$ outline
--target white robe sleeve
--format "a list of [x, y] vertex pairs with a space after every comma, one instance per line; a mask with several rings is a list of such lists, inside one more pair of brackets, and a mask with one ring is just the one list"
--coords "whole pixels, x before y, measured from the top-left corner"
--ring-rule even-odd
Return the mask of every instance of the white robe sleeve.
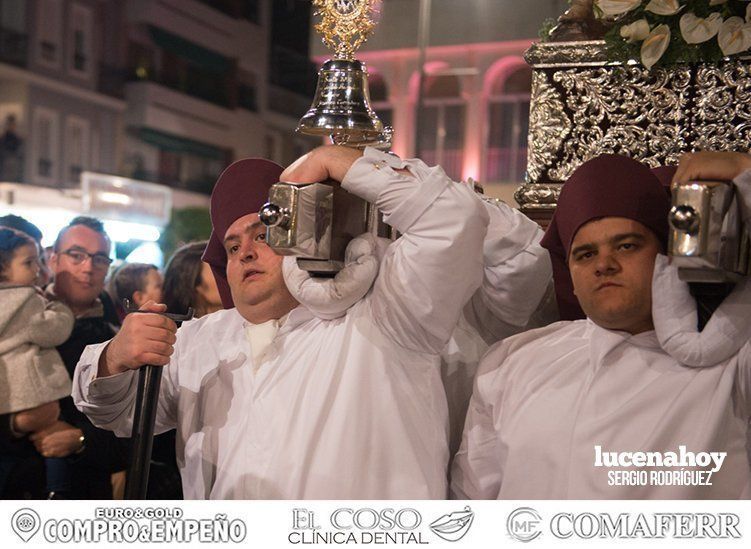
[[[88, 417], [95, 426], [112, 431], [119, 437], [131, 437], [138, 379], [137, 371], [130, 371], [103, 378], [96, 378], [96, 374], [100, 355], [109, 342], [99, 344], [87, 346], [82, 354], [74, 372], [72, 396], [76, 407]], [[175, 379], [178, 354], [177, 344], [175, 344], [175, 351], [169, 364], [162, 368], [162, 375], [155, 427], [155, 434], [159, 434], [176, 427], [177, 409], [177, 380]]]
[[475, 381], [474, 388], [465, 423], [461, 446], [453, 461], [451, 476], [450, 494], [453, 499], [497, 499], [502, 485], [504, 457], [495, 424], [497, 411], [500, 407], [504, 383], [499, 381], [499, 370], [506, 354], [503, 345], [492, 348], [481, 361]]
[[[365, 154], [353, 164], [342, 183], [343, 188], [377, 205], [384, 214], [384, 220], [403, 235], [387, 249], [371, 295], [374, 320], [385, 333], [401, 346], [419, 352], [440, 353], [450, 338], [463, 308], [482, 280], [482, 247], [489, 216], [471, 190], [450, 180], [439, 166], [430, 168], [420, 161], [405, 162], [394, 156], [367, 148]], [[399, 174], [393, 168], [408, 168], [415, 177]]]
[[472, 326], [477, 329], [489, 344], [519, 332], [527, 326], [550, 285], [552, 278], [552, 267], [548, 252], [539, 244], [544, 233], [538, 225], [518, 211], [501, 202], [480, 199], [491, 217], [483, 247], [484, 272], [481, 286], [475, 293], [465, 308], [465, 315]]

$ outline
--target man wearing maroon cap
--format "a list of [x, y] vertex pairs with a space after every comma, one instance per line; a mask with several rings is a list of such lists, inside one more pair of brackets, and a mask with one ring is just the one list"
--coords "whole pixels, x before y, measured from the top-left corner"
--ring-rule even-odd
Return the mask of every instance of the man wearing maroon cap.
[[[696, 327], [696, 310], [684, 285], [666, 259], [668, 200], [657, 176], [639, 162], [617, 155], [603, 155], [581, 165], [564, 185], [553, 220], [542, 243], [552, 255], [560, 307], [581, 306], [587, 319], [558, 323], [509, 338], [490, 350], [480, 364], [461, 446], [452, 469], [452, 492], [457, 498], [504, 499], [691, 498], [735, 498], [751, 496], [751, 478], [745, 445], [751, 411], [751, 323], [748, 319], [749, 284], [740, 284], [704, 328], [725, 343], [706, 354], [697, 349], [688, 354], [670, 341], [706, 337], [708, 333], [685, 334]], [[702, 153], [684, 158], [675, 178], [682, 182], [698, 178], [734, 179], [741, 196], [751, 197], [751, 156]], [[729, 337], [717, 326], [733, 327]]]
[[[156, 314], [128, 315], [119, 334], [108, 343], [87, 348], [77, 368], [74, 391], [77, 404], [98, 424], [126, 437], [130, 434], [136, 380], [134, 369], [145, 363], [164, 365], [156, 432], [177, 427], [177, 450], [186, 498], [316, 498], [329, 499], [444, 498], [447, 492], [446, 469], [448, 461], [446, 403], [439, 372], [439, 354], [451, 336], [463, 306], [481, 283], [483, 242], [489, 216], [470, 188], [452, 183], [441, 170], [369, 149], [364, 152], [340, 147], [322, 147], [310, 153], [284, 171], [268, 162], [248, 160], [235, 163], [221, 175], [212, 196], [212, 237], [204, 257], [214, 271], [225, 306], [232, 307], [184, 324], [176, 337], [174, 323]], [[297, 302], [283, 282], [282, 259], [265, 244], [265, 227], [259, 224], [257, 211], [278, 178], [289, 182], [341, 181], [344, 188], [379, 206], [388, 223], [404, 234], [384, 254], [373, 288], [341, 317], [330, 320], [318, 318]], [[152, 303], [146, 310], [157, 312], [163, 309]]]

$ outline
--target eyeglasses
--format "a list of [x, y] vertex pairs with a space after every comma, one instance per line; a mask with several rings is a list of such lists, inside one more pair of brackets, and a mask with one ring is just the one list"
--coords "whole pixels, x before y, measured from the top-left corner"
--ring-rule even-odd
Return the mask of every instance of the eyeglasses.
[[91, 258], [92, 264], [93, 267], [99, 269], [107, 269], [112, 262], [112, 259], [104, 253], [99, 253], [91, 254], [82, 250], [72, 249], [60, 252], [69, 257], [74, 265], [81, 265], [86, 259]]

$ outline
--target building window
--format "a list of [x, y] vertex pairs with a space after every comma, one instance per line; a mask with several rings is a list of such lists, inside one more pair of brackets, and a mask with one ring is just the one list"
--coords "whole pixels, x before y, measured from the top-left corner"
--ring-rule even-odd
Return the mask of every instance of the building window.
[[73, 115], [66, 117], [65, 132], [65, 140], [64, 145], [66, 160], [66, 166], [65, 179], [70, 183], [76, 184], [80, 182], [81, 173], [89, 167], [89, 160], [90, 125], [88, 121], [82, 118]]
[[255, 74], [248, 72], [239, 72], [238, 77], [239, 82], [237, 89], [237, 106], [244, 109], [254, 112], [258, 112], [258, 94]]
[[[138, 63], [131, 66], [134, 78], [151, 80], [191, 96], [225, 107], [234, 108], [236, 89], [235, 81], [236, 73], [235, 64], [233, 60], [179, 36], [156, 27], [149, 27], [149, 33], [153, 41], [154, 59], [150, 59], [147, 49], [142, 47], [129, 58]], [[156, 71], [150, 72], [148, 66], [153, 61], [157, 61]]]
[[527, 143], [532, 70], [524, 63], [511, 72], [501, 76], [493, 84], [488, 101], [488, 138], [485, 158], [484, 181], [491, 182], [520, 183], [524, 181], [527, 159]]
[[91, 10], [78, 4], [73, 4], [70, 9], [69, 16], [69, 32], [68, 67], [70, 72], [79, 76], [86, 78], [90, 77], [92, 70], [92, 15]]
[[41, 0], [37, 5], [37, 45], [36, 49], [37, 53], [36, 58], [39, 63], [51, 68], [60, 68], [61, 64], [63, 9], [62, 0]]
[[24, 0], [0, 0], [0, 62], [9, 63], [19, 66], [25, 67], [27, 63], [27, 40], [26, 17], [26, 5]]
[[32, 118], [33, 162], [33, 170], [35, 178], [40, 184], [55, 184], [58, 170], [59, 124], [59, 114], [55, 111], [41, 107], [36, 107]]
[[419, 118], [417, 125], [418, 137], [418, 148], [416, 155], [429, 165], [439, 164], [452, 179], [457, 180], [461, 179], [464, 138], [465, 105], [461, 97], [459, 80], [455, 75], [428, 76], [425, 81], [423, 106], [418, 114]]

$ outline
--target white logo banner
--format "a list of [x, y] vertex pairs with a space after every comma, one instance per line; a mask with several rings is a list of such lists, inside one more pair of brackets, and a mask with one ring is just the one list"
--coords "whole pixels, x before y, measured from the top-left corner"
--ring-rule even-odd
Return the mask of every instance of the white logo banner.
[[610, 549], [614, 546], [724, 548], [747, 547], [751, 536], [751, 505], [746, 501], [347, 501], [164, 501], [160, 502], [2, 501], [0, 535], [4, 548], [84, 546], [90, 544], [127, 547], [202, 547], [207, 546], [278, 548], [323, 546], [411, 546], [487, 548], [581, 547]]

